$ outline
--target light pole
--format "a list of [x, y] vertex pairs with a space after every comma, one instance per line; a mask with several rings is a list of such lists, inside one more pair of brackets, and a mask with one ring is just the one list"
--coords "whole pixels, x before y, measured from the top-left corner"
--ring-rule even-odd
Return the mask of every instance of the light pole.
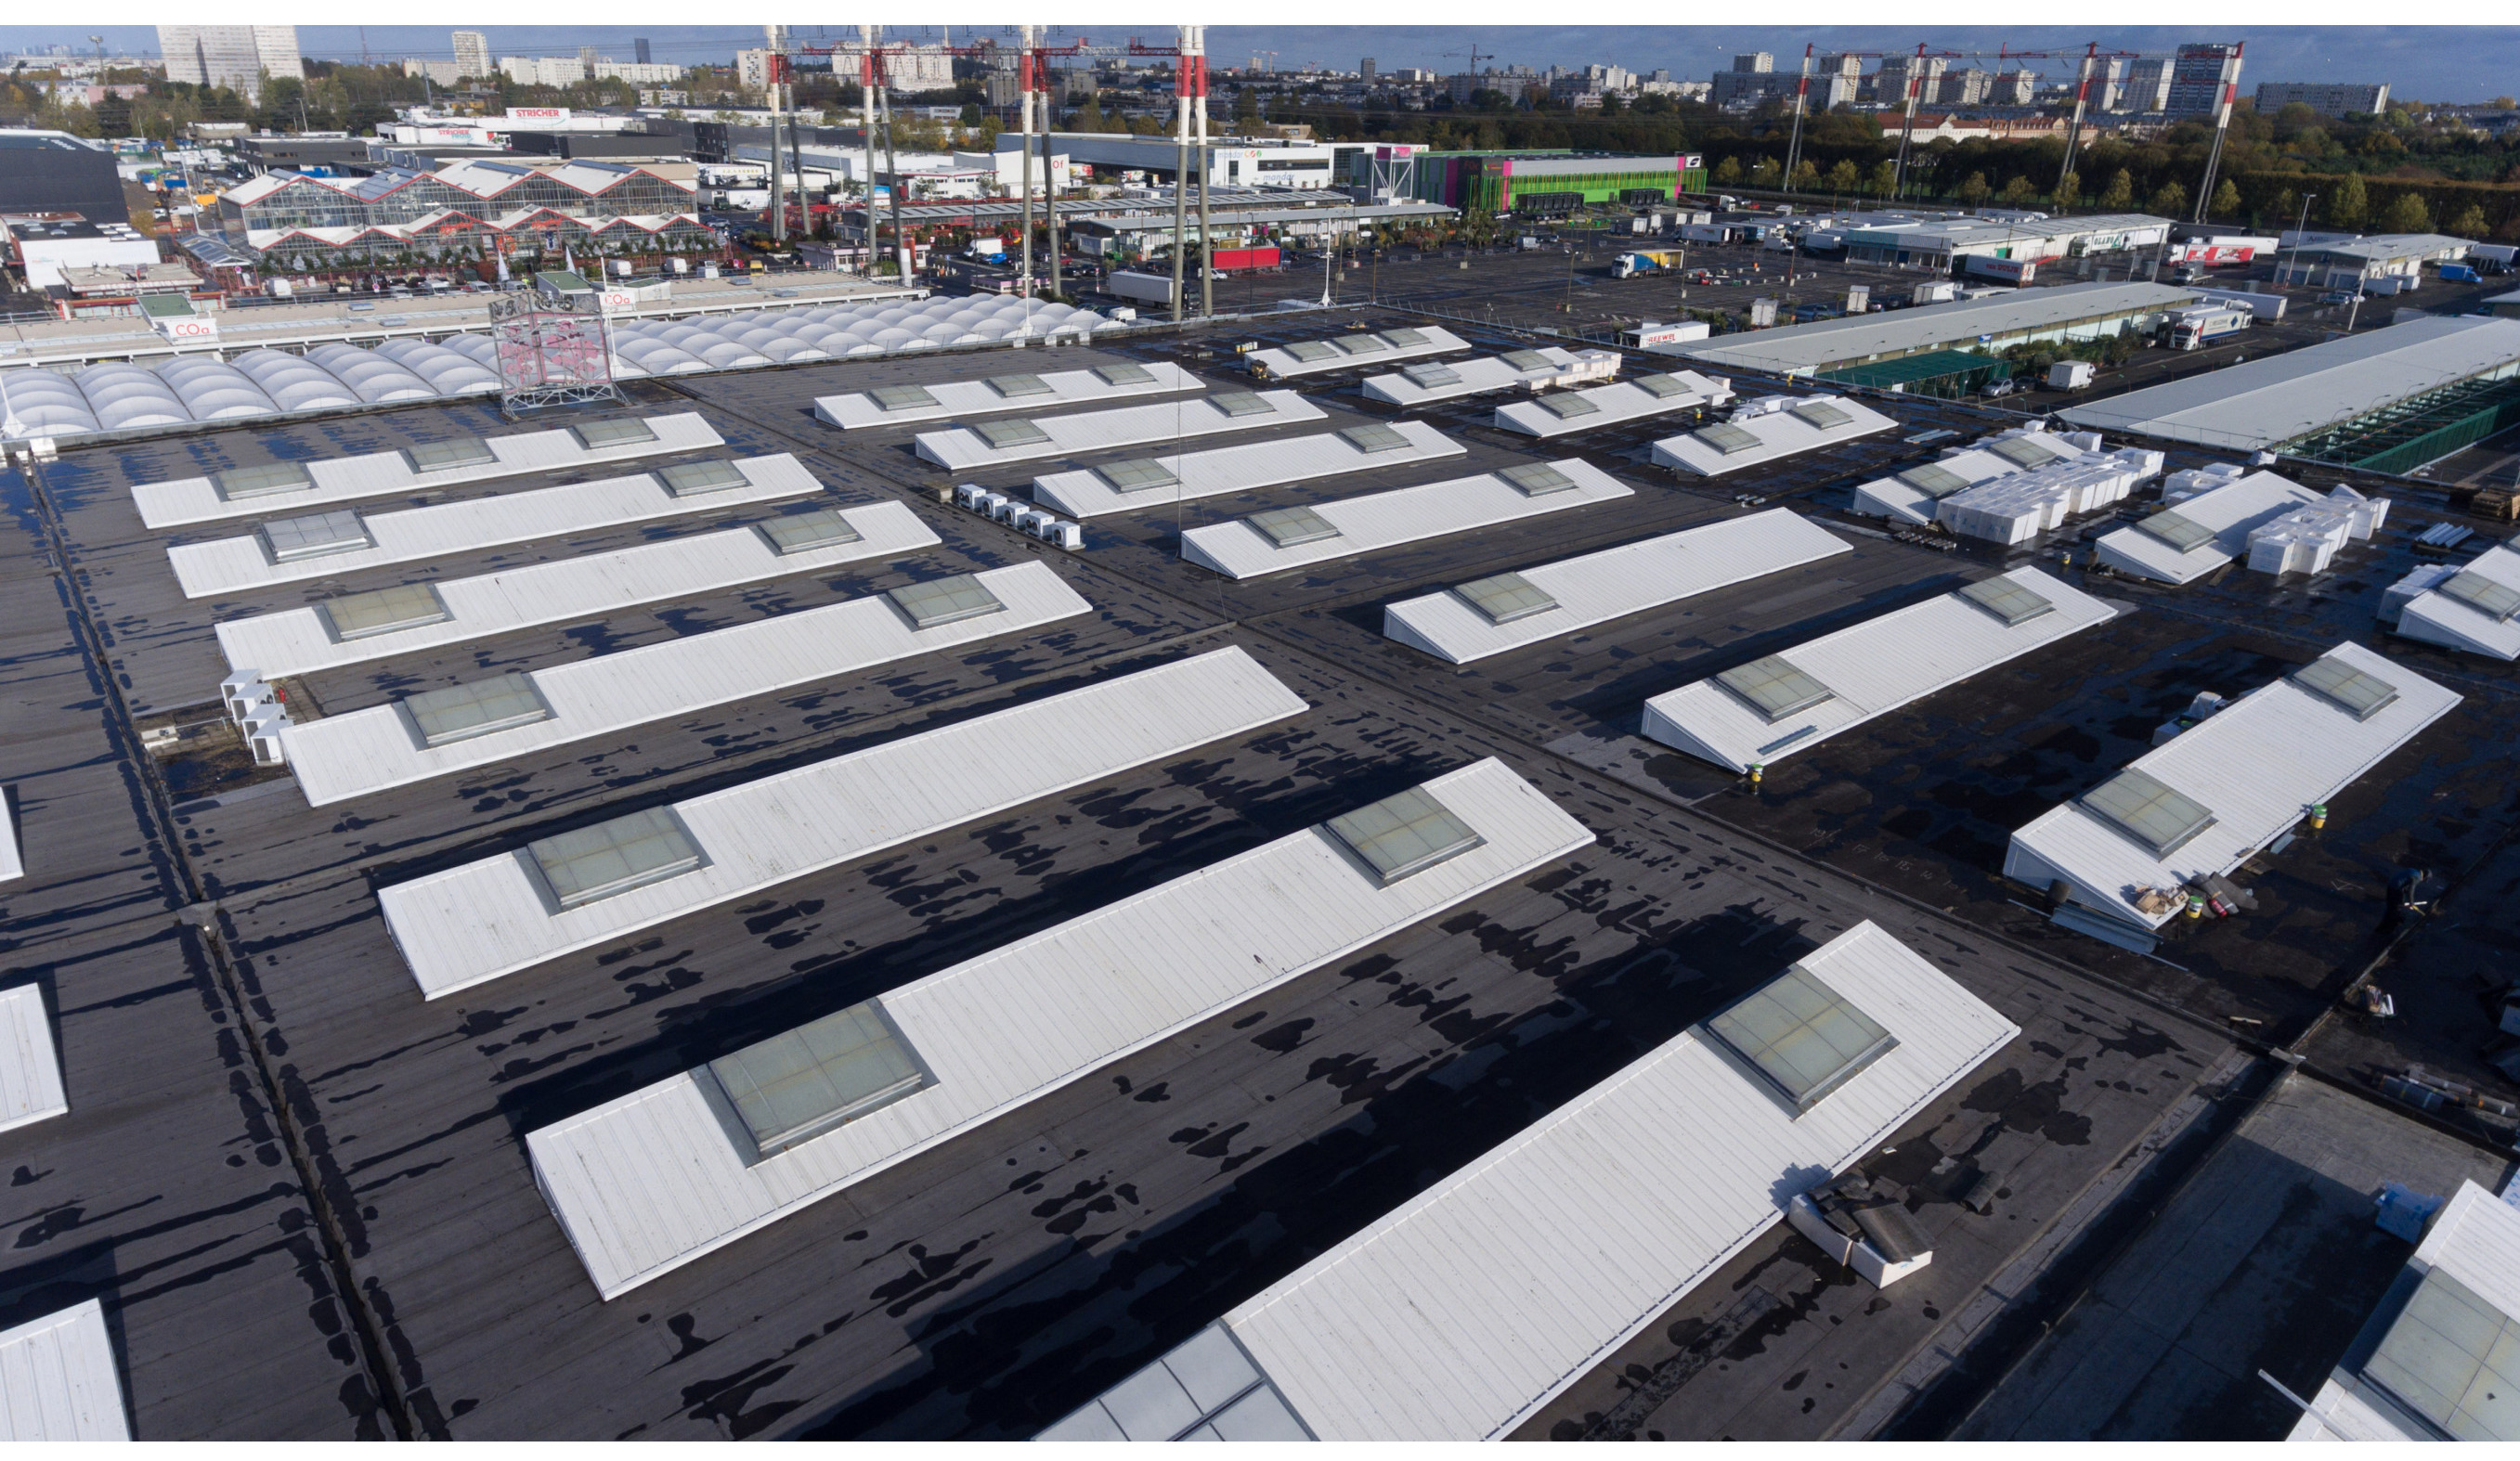
[[2306, 227], [2307, 214], [2310, 203], [2318, 196], [2314, 193], [2304, 196], [2293, 246], [2290, 252], [2289, 259], [2283, 272], [2290, 275], [2297, 266], [2298, 252]]

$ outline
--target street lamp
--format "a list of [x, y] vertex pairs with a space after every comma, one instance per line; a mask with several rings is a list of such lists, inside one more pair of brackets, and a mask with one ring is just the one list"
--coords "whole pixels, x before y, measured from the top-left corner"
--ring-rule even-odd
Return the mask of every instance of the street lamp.
[[2311, 201], [2318, 195], [2313, 194], [2305, 194], [2302, 203], [2299, 221], [2297, 225], [2294, 244], [2290, 255], [2290, 261], [2283, 272], [2290, 274], [2297, 265], [2299, 247], [2306, 230], [2307, 213]]

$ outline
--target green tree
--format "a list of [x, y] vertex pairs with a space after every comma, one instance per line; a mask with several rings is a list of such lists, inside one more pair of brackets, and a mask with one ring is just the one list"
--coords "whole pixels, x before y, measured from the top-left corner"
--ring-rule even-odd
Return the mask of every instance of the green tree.
[[2172, 180], [2164, 183], [2152, 196], [2146, 209], [2153, 215], [2175, 219], [2180, 217], [2186, 211], [2188, 200], [2187, 191], [2182, 183]]
[[1815, 187], [1820, 177], [1820, 171], [1816, 163], [1808, 159], [1801, 159], [1795, 166], [1789, 185], [1795, 191], [1808, 191]]
[[1868, 191], [1879, 197], [1888, 197], [1898, 184], [1898, 170], [1894, 160], [1884, 157], [1871, 170], [1868, 183]]
[[2079, 175], [2069, 171], [2062, 175], [2052, 196], [2052, 206], [2058, 213], [2068, 211], [2081, 201]]
[[1712, 180], [1719, 185], [1737, 186], [1743, 181], [1743, 171], [1737, 155], [1728, 155], [1722, 159], [1712, 174]]
[[1975, 208], [1983, 204], [1992, 191], [1984, 173], [1980, 171], [1970, 171], [1958, 188], [1958, 199], [1966, 207]]
[[2326, 222], [2340, 229], [2359, 230], [2364, 222], [2368, 207], [2366, 190], [2360, 175], [2349, 173], [2334, 187], [2324, 200], [2323, 214]]
[[2224, 178], [2215, 192], [2208, 209], [2208, 217], [2235, 218], [2241, 213], [2242, 201], [2237, 188], [2231, 179]]
[[2471, 201], [2447, 225], [2446, 232], [2457, 237], [2469, 239], [2484, 239], [2490, 228], [2481, 207]]
[[1782, 166], [1777, 159], [1763, 155], [1753, 164], [1749, 174], [1749, 180], [1755, 187], [1772, 188], [1777, 185]]
[[2101, 212], [2122, 212], [2130, 210], [2134, 206], [2135, 183], [2131, 170], [2121, 167], [2113, 175], [2096, 203]]
[[2389, 233], [2411, 234], [2431, 232], [2433, 225], [2432, 215], [2421, 194], [2410, 191], [2400, 195], [2389, 204], [2381, 222], [2382, 230]]
[[2026, 176], [2016, 175], [2009, 179], [1998, 196], [2000, 201], [2008, 208], [2024, 208], [2034, 200], [2036, 196], [2035, 187]]
[[1861, 175], [1852, 159], [1841, 159], [1825, 174], [1824, 183], [1827, 190], [1836, 194], [1848, 194], [1856, 192], [1861, 184]]

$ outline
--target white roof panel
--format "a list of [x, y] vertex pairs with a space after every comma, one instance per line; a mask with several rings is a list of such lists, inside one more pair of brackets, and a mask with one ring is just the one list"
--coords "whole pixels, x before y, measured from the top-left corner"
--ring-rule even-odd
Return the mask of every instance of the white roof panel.
[[1230, 1312], [1222, 1322], [1315, 1437], [1335, 1441], [1499, 1439], [1616, 1350], [1782, 1218], [1788, 1199], [1848, 1169], [2019, 1035], [2016, 1025], [1868, 920], [1804, 956], [1799, 966], [1893, 1035], [1899, 1043], [1801, 1114], [1717, 1050], [1700, 1027], [1678, 1036]]
[[889, 502], [834, 509], [860, 533], [860, 541], [783, 554], [750, 526], [657, 542], [595, 556], [563, 558], [462, 579], [431, 581], [450, 614], [444, 622], [344, 641], [334, 638], [319, 607], [309, 606], [220, 622], [214, 628], [231, 669], [272, 676], [307, 673], [447, 644], [477, 642], [524, 628], [856, 562], [886, 558], [937, 545], [941, 541], [905, 503]]
[[1896, 421], [1849, 397], [1818, 395], [1788, 399], [1788, 407], [1819, 401], [1832, 407], [1852, 419], [1844, 424], [1817, 427], [1787, 408], [1752, 415], [1737, 411], [1728, 423], [1758, 437], [1758, 446], [1729, 455], [1691, 432], [1653, 442], [1652, 459], [1656, 465], [1712, 477], [1840, 442], [1895, 428]]
[[[401, 563], [425, 561], [503, 546], [745, 505], [773, 502], [823, 492], [822, 484], [789, 453], [736, 461], [747, 484], [678, 498], [652, 475], [641, 474], [446, 503], [363, 516], [371, 547], [274, 563], [256, 533], [169, 549], [169, 562], [186, 597], [196, 598]], [[288, 509], [266, 509], [266, 520], [292, 516]]]
[[2461, 701], [2462, 696], [2349, 641], [2321, 657], [2375, 677], [2397, 690], [2397, 699], [2363, 720], [2286, 677], [2261, 686], [2128, 765], [2206, 809], [2214, 822], [2163, 857], [2075, 800], [2051, 809], [2013, 833], [2004, 874], [2043, 889], [2060, 877], [2069, 883], [2076, 901], [2144, 928], [2157, 928], [2176, 913], [2146, 914], [2134, 904], [2140, 888], [2174, 888], [2208, 874], [2227, 874], [2307, 815], [2312, 806], [2330, 800]]
[[2168, 509], [2213, 533], [2213, 538], [2184, 551], [2153, 533], [2132, 525], [2101, 535], [2093, 545], [2098, 560], [2122, 572], [2176, 585], [2188, 584], [2246, 553], [2251, 529], [2305, 505], [2322, 501], [2322, 494], [2269, 471], [2253, 471], [2225, 486], [2185, 499]]
[[1466, 663], [1751, 579], [1853, 551], [1850, 545], [1788, 509], [1774, 509], [1524, 570], [1519, 576], [1556, 601], [1554, 607], [1499, 625], [1451, 590], [1390, 603], [1385, 610], [1384, 635], [1456, 664]]
[[92, 1300], [0, 1332], [0, 1438], [15, 1442], [129, 1440], [130, 1434], [111, 1334], [100, 1300]]
[[1494, 423], [1497, 427], [1544, 438], [1619, 424], [1670, 412], [1720, 405], [1732, 399], [1733, 392], [1730, 382], [1691, 371], [1667, 373], [1688, 388], [1662, 396], [1632, 380], [1556, 394], [1578, 396], [1592, 408], [1578, 415], [1561, 416], [1548, 408], [1544, 398], [1510, 403], [1496, 409]]
[[19, 834], [15, 813], [8, 803], [5, 787], [0, 787], [0, 883], [24, 875], [24, 868], [19, 843]]
[[2520, 320], [2427, 316], [2295, 350], [2259, 355], [2246, 362], [2060, 411], [2062, 419], [2080, 425], [2238, 450], [2276, 446], [2458, 380], [2504, 372], [2520, 360]]
[[[876, 1002], [935, 1078], [929, 1085], [853, 1122], [747, 1165], [704, 1091], [705, 1069], [675, 1076], [526, 1136], [540, 1186], [601, 1293], [610, 1299], [883, 1169], [1087, 1075], [1097, 1068], [1591, 844], [1594, 835], [1503, 763], [1490, 758], [1425, 782], [1423, 789], [1486, 839], [1483, 844], [1385, 885], [1319, 825], [1294, 833], [891, 991]], [[1100, 744], [1126, 721], [1096, 716], [1067, 733]]]
[[1151, 458], [1176, 479], [1176, 484], [1123, 493], [1091, 468], [1037, 477], [1032, 484], [1034, 498], [1045, 506], [1078, 518], [1151, 509], [1188, 501], [1386, 466], [1402, 465], [1464, 455], [1467, 449], [1428, 422], [1401, 421], [1390, 424], [1405, 440], [1403, 447], [1377, 452], [1365, 452], [1338, 431]]
[[1207, 385], [1199, 377], [1167, 361], [1140, 365], [1152, 379], [1114, 385], [1091, 369], [1040, 373], [1039, 379], [1050, 388], [1047, 394], [1009, 397], [994, 389], [985, 378], [927, 383], [924, 387], [937, 404], [889, 412], [882, 410], [870, 393], [864, 391], [816, 398], [815, 414], [821, 421], [845, 429], [888, 426], [934, 420], [985, 414], [1021, 413], [1147, 395], [1204, 390]]
[[1210, 653], [827, 760], [677, 803], [672, 810], [707, 858], [698, 871], [555, 913], [517, 854], [492, 858], [380, 890], [384, 917], [425, 996], [432, 998], [916, 838], [1302, 713], [1307, 705], [1236, 647]]
[[1337, 530], [1337, 536], [1283, 547], [1247, 517], [1184, 532], [1181, 553], [1186, 559], [1239, 580], [1355, 556], [1402, 545], [1633, 496], [1634, 490], [1588, 463], [1572, 458], [1548, 464], [1574, 484], [1563, 490], [1529, 496], [1494, 472], [1312, 505], [1311, 510]]
[[[1411, 326], [1423, 339], [1420, 344], [1392, 346], [1361, 354], [1351, 354], [1332, 345], [1330, 354], [1308, 361], [1284, 348], [1271, 347], [1252, 352], [1245, 358], [1253, 367], [1264, 369], [1270, 378], [1282, 378], [1363, 366], [1377, 367], [1407, 360], [1472, 348], [1467, 342], [1446, 330], [1432, 326]], [[1345, 336], [1333, 336], [1318, 342], [1325, 344]]]
[[59, 1058], [41, 985], [29, 983], [0, 991], [0, 1131], [67, 1113], [68, 1106]]
[[959, 427], [916, 436], [918, 456], [952, 470], [966, 470], [1051, 457], [1067, 457], [1195, 437], [1322, 420], [1328, 414], [1290, 389], [1257, 393], [1270, 410], [1236, 416], [1215, 404], [1216, 397], [1182, 397], [1162, 403], [1046, 418], [1037, 421], [1043, 440], [993, 448], [977, 429]]
[[[2398, 632], [2407, 637], [2506, 660], [2520, 659], [2520, 617], [2501, 620], [2434, 588], [2413, 598], [2402, 610]], [[2520, 550], [2505, 542], [2468, 562], [2462, 570], [2520, 593]]]
[[915, 627], [885, 595], [850, 599], [530, 672], [526, 676], [550, 718], [433, 746], [424, 745], [395, 702], [288, 726], [281, 730], [287, 761], [310, 805], [319, 806], [514, 758], [585, 738], [845, 674], [929, 651], [1030, 630], [1091, 611], [1091, 606], [1045, 562], [1034, 561], [975, 575], [1006, 607], [1002, 611], [924, 628]]
[[1532, 376], [1553, 375], [1575, 365], [1573, 353], [1554, 346], [1539, 346], [1529, 353], [1545, 358], [1547, 365], [1525, 371], [1500, 357], [1483, 357], [1448, 364], [1455, 381], [1424, 386], [1402, 373], [1369, 376], [1360, 382], [1366, 398], [1404, 407], [1519, 387]]
[[297, 491], [228, 500], [210, 475], [135, 485], [131, 490], [145, 525], [155, 531], [201, 522], [278, 515], [291, 510], [395, 493], [480, 482], [530, 472], [557, 470], [724, 446], [723, 438], [696, 412], [642, 418], [657, 440], [589, 451], [565, 428], [484, 438], [497, 462], [416, 473], [401, 450], [304, 463], [313, 485]]
[[2051, 603], [2051, 609], [2012, 625], [1956, 593], [1885, 614], [1781, 651], [1779, 656], [1831, 692], [1830, 698], [1773, 721], [1711, 677], [1646, 700], [1642, 731], [1647, 737], [1718, 765], [1745, 773], [1753, 763], [1768, 764], [2113, 617], [2117, 611], [2101, 600], [2030, 566], [1998, 577]]

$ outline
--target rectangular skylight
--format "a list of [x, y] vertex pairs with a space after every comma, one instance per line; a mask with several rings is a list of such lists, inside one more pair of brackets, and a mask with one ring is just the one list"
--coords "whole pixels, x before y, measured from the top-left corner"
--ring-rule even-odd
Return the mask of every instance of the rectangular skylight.
[[452, 617], [433, 584], [415, 583], [335, 598], [316, 605], [336, 642], [346, 642], [445, 621]]
[[1669, 399], [1695, 393], [1695, 387], [1681, 376], [1670, 374], [1658, 374], [1637, 377], [1633, 383], [1658, 399]]
[[2025, 469], [2035, 469], [2060, 459], [2061, 453], [2055, 448], [2033, 437], [2010, 437], [1991, 444], [1987, 450]]
[[498, 460], [488, 443], [477, 438], [462, 438], [453, 440], [412, 446], [404, 449], [404, 454], [416, 473], [493, 465]]
[[830, 509], [819, 509], [804, 512], [778, 516], [753, 525], [779, 554], [786, 555], [861, 541], [863, 535], [837, 511]]
[[933, 1079], [876, 1000], [851, 1006], [711, 1062], [707, 1069], [751, 1134], [757, 1156], [767, 1157], [838, 1127], [927, 1086]]
[[1575, 489], [1579, 484], [1556, 466], [1546, 463], [1529, 463], [1502, 469], [1496, 474], [1526, 497], [1541, 497]]
[[1598, 413], [1600, 409], [1598, 403], [1581, 393], [1568, 392], [1538, 397], [1538, 404], [1556, 418], [1563, 420]]
[[1958, 596], [2011, 628], [2052, 612], [2055, 606], [2048, 598], [2009, 578], [1994, 577], [1974, 582], [1958, 591]]
[[1690, 434], [1726, 457], [1755, 450], [1763, 445], [1761, 438], [1740, 425], [1725, 422], [1701, 427]]
[[927, 629], [1005, 611], [1005, 604], [973, 575], [962, 574], [917, 583], [889, 591], [889, 597], [918, 629]]
[[1282, 549], [1338, 537], [1340, 530], [1309, 507], [1298, 506], [1260, 512], [1244, 519]]
[[2362, 1369], [2362, 1374], [2456, 1441], [2520, 1441], [2520, 1326], [2438, 1264], [2429, 1269]]
[[525, 848], [525, 859], [538, 873], [562, 909], [572, 908], [694, 870], [701, 864], [698, 851], [671, 808], [657, 807], [536, 841]]
[[1376, 336], [1390, 346], [1396, 348], [1416, 348], [1428, 344], [1428, 336], [1421, 332], [1414, 329], [1397, 329], [1377, 332]]
[[2476, 609], [2497, 621], [2507, 621], [2520, 611], [2520, 590], [2514, 590], [2471, 569], [2462, 569], [2438, 586], [2437, 592]]
[[1340, 351], [1351, 356], [1360, 356], [1386, 352], [1393, 347], [1381, 337], [1371, 333], [1354, 333], [1336, 337], [1331, 343]]
[[2212, 543], [2216, 536], [2213, 530], [2172, 509], [2164, 509], [2138, 520], [2135, 525], [2137, 529], [2172, 547], [2182, 553]]
[[1291, 343], [1283, 347], [1286, 353], [1301, 363], [1314, 363], [1337, 357], [1341, 353], [1335, 345], [1326, 341], [1308, 340]]
[[1434, 388], [1462, 383], [1462, 378], [1458, 372], [1448, 366], [1437, 364], [1419, 364], [1405, 368], [1402, 374], [1406, 379], [1422, 388]]
[[1330, 834], [1372, 868], [1386, 886], [1483, 845], [1485, 839], [1421, 787], [1416, 787], [1331, 819], [1326, 825]]
[[1045, 443], [1050, 440], [1048, 433], [1030, 419], [1012, 418], [1007, 420], [978, 422], [972, 428], [993, 450], [1004, 450]]
[[677, 499], [748, 485], [748, 479], [734, 461], [719, 459], [699, 462], [670, 465], [657, 469], [656, 476], [669, 494]]
[[2296, 685], [2338, 705], [2360, 721], [2365, 721], [2399, 699], [2397, 687], [2333, 656], [2324, 656], [2300, 669], [2290, 677]]
[[1799, 964], [1707, 1021], [1706, 1029], [1805, 1112], [1897, 1045], [1897, 1038]]
[[1851, 424], [1854, 419], [1851, 415], [1832, 403], [1815, 400], [1806, 400], [1788, 409], [1790, 414], [1818, 429], [1828, 430]]
[[1143, 366], [1131, 363], [1118, 363], [1095, 368], [1093, 374], [1104, 383], [1115, 387], [1153, 384], [1156, 379], [1152, 373]]
[[895, 385], [876, 388], [866, 393], [879, 410], [887, 413], [934, 408], [940, 404], [928, 389], [920, 385]]
[[553, 713], [526, 674], [511, 673], [408, 695], [398, 702], [426, 745], [434, 747], [550, 719]]
[[1376, 422], [1344, 429], [1336, 433], [1358, 450], [1369, 455], [1409, 448], [1411, 444], [1409, 438], [1389, 425]]
[[1225, 416], [1238, 418], [1275, 413], [1276, 407], [1259, 393], [1247, 391], [1225, 391], [1215, 393], [1207, 398], [1210, 405]]
[[652, 443], [657, 440], [655, 432], [647, 421], [638, 419], [618, 419], [578, 423], [569, 427], [583, 448], [594, 450]]
[[1897, 479], [1936, 500], [1966, 489], [1972, 484], [1965, 478], [1937, 464], [1924, 464], [1896, 473]]
[[1756, 708], [1771, 723], [1835, 697], [1833, 691], [1778, 655], [1770, 655], [1716, 675], [1718, 683]]
[[1452, 592], [1469, 603], [1493, 624], [1503, 625], [1554, 609], [1559, 606], [1554, 598], [1516, 572], [1508, 572], [1454, 586]]
[[2140, 770], [2131, 767], [2080, 797], [2080, 805], [2110, 823], [2160, 858], [2165, 858], [2214, 824], [2216, 819], [2209, 810]]
[[314, 484], [307, 467], [300, 463], [275, 463], [219, 471], [214, 479], [220, 495], [224, 500], [235, 501], [310, 489]]
[[357, 510], [342, 509], [262, 522], [254, 529], [272, 562], [285, 563], [361, 551], [376, 546]]
[[1056, 394], [1054, 389], [1036, 374], [1011, 374], [987, 378], [985, 382], [999, 397], [1013, 399]]
[[1519, 350], [1507, 353], [1500, 357], [1508, 366], [1520, 373], [1554, 372], [1559, 368], [1556, 363], [1536, 350]]
[[1096, 466], [1093, 471], [1115, 491], [1126, 494], [1179, 485], [1177, 473], [1159, 459], [1126, 459]]

